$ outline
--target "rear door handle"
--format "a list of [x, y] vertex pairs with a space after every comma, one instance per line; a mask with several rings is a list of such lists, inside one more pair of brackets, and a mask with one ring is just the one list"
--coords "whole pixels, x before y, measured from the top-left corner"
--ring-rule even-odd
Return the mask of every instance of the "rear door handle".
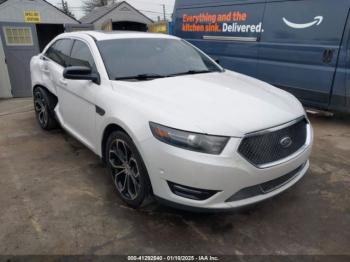
[[332, 59], [333, 59], [333, 55], [334, 51], [333, 49], [325, 49], [323, 53], [323, 63], [331, 63]]

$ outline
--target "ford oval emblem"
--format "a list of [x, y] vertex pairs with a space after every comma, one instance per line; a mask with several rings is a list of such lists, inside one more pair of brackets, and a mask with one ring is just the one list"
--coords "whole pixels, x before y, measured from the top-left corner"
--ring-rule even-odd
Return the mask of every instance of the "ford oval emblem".
[[291, 146], [292, 145], [292, 141], [291, 137], [287, 136], [285, 137], [284, 137], [280, 140], [279, 144], [280, 142], [280, 144], [283, 148], [287, 148]]

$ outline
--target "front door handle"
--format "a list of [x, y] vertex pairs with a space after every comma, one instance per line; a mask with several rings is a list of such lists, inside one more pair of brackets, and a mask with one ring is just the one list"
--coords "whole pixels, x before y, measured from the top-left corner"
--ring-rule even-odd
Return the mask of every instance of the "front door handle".
[[50, 72], [47, 65], [44, 65], [42, 68], [42, 70], [44, 73], [49, 74]]
[[323, 53], [323, 63], [327, 63], [328, 64], [332, 62], [334, 51], [333, 49], [325, 49]]
[[40, 58], [40, 59], [44, 61], [48, 61], [48, 57], [47, 59], [46, 57], [42, 55]]
[[45, 57], [41, 57], [41, 58], [43, 61], [41, 64], [41, 71], [47, 74], [51, 73], [50, 72], [49, 69], [48, 60], [46, 59], [42, 59]]
[[59, 80], [59, 83], [64, 86], [67, 86], [67, 81], [66, 80], [62, 78], [62, 79]]

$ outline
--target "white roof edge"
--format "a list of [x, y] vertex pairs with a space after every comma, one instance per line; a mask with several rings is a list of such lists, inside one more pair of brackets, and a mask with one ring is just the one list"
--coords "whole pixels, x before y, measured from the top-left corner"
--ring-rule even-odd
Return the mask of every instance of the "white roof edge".
[[140, 32], [118, 31], [104, 32], [96, 31], [76, 31], [78, 32], [65, 33], [61, 35], [66, 37], [73, 36], [91, 36], [97, 40], [98, 41], [117, 39], [138, 38], [154, 38], [173, 39], [177, 39], [179, 38], [174, 36], [165, 34], [155, 33]]

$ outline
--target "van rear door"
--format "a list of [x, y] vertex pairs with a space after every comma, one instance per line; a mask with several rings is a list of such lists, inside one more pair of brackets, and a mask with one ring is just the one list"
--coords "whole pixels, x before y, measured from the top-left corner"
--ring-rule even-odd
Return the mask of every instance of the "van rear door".
[[259, 54], [258, 78], [287, 90], [291, 92], [307, 104], [313, 106], [327, 107], [329, 103], [330, 94], [336, 67], [339, 50], [348, 13], [348, 1], [344, 0], [338, 0], [336, 4], [332, 1], [327, 0], [279, 1], [272, 0], [267, 3], [264, 17]]
[[174, 31], [175, 35], [185, 39], [195, 45], [215, 59], [218, 59], [223, 67], [252, 76], [256, 76], [257, 72], [258, 54], [258, 42], [262, 28], [262, 20], [265, 4], [265, 0], [224, 0], [218, 1], [210, 0], [206, 1], [198, 0], [177, 0], [175, 7], [175, 26]]
[[349, 13], [347, 23], [344, 32], [342, 43], [340, 48], [338, 62], [332, 89], [330, 96], [330, 101], [329, 110], [337, 111], [342, 112], [346, 112], [350, 113], [350, 10]]

